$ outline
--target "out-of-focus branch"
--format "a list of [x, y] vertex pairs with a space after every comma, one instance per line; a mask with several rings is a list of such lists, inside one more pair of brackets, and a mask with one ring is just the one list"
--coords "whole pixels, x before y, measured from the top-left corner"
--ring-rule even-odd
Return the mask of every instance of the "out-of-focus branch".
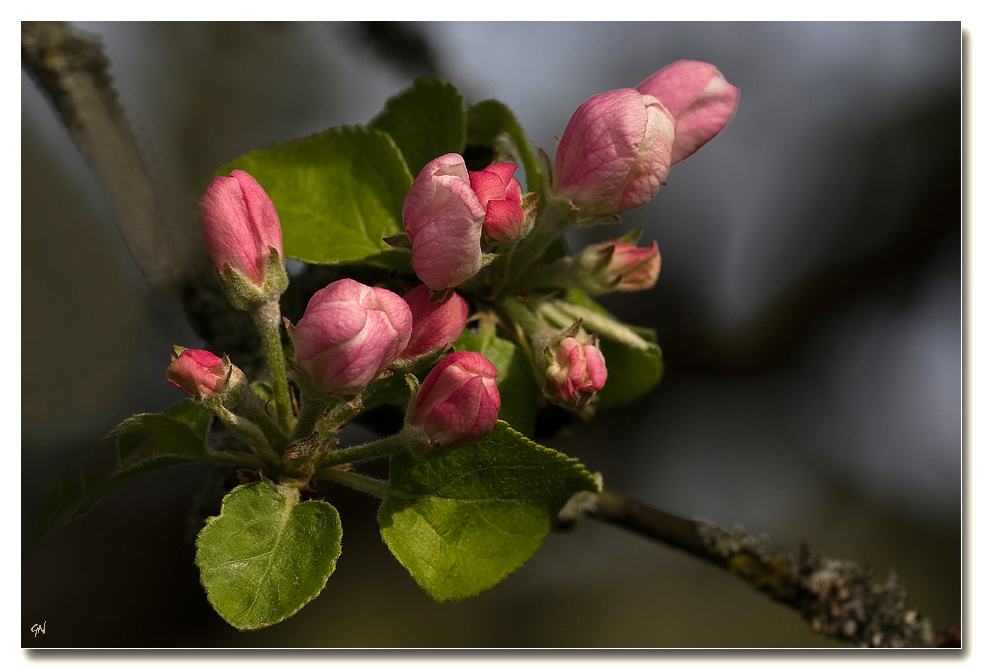
[[929, 620], [914, 611], [905, 608], [906, 588], [891, 571], [885, 583], [874, 583], [868, 566], [851, 561], [828, 558], [811, 552], [803, 542], [798, 553], [773, 549], [765, 537], [751, 536], [741, 529], [729, 532], [703, 522], [682, 518], [648, 506], [612, 491], [605, 490], [599, 494], [586, 493], [571, 502], [559, 517], [567, 523], [583, 513], [599, 520], [630, 529], [723, 567], [774, 599], [798, 610], [815, 631], [857, 647], [921, 647], [951, 644], [955, 634], [960, 644], [960, 629], [953, 633], [951, 625], [936, 640]]
[[355, 30], [370, 44], [377, 54], [396, 67], [411, 74], [435, 77], [440, 76], [440, 70], [432, 49], [426, 38], [412, 23], [388, 21], [369, 21], [354, 24]]
[[173, 286], [180, 280], [182, 266], [177, 260], [175, 246], [168, 232], [156, 190], [117, 98], [107, 71], [108, 62], [97, 39], [84, 37], [61, 22], [22, 22], [22, 66], [49, 97], [72, 137], [87, 158], [106, 189], [114, 206], [120, 231], [126, 245], [138, 267], [152, 286]]

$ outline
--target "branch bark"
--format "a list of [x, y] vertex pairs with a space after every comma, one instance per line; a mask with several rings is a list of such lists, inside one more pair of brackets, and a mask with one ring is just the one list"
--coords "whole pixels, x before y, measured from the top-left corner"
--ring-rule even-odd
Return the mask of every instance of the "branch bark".
[[907, 590], [892, 570], [885, 583], [874, 583], [868, 566], [852, 561], [829, 558], [812, 552], [803, 541], [798, 552], [773, 549], [766, 538], [749, 535], [741, 527], [730, 532], [703, 522], [682, 518], [648, 506], [610, 490], [596, 494], [588, 493], [575, 504], [580, 508], [559, 516], [568, 525], [577, 516], [583, 515], [637, 532], [725, 568], [775, 600], [798, 610], [814, 631], [857, 647], [926, 647], [952, 644], [952, 625], [935, 638], [930, 621], [905, 605]]
[[89, 161], [111, 198], [122, 237], [135, 262], [150, 284], [159, 287], [176, 285], [182, 277], [182, 267], [173, 240], [168, 233], [157, 192], [118, 100], [107, 71], [108, 61], [99, 42], [82, 36], [62, 22], [22, 22], [22, 66], [49, 97], [72, 137]]

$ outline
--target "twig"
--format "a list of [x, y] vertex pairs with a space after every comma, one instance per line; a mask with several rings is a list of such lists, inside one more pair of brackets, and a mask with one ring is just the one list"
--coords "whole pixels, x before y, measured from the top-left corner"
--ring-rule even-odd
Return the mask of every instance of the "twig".
[[[868, 566], [852, 561], [832, 559], [811, 552], [803, 542], [798, 553], [773, 549], [766, 538], [748, 535], [741, 527], [729, 532], [703, 522], [682, 518], [653, 508], [608, 490], [590, 498], [576, 500], [581, 513], [560, 515], [566, 522], [583, 513], [596, 519], [630, 529], [723, 567], [774, 599], [798, 610], [814, 631], [858, 647], [921, 647], [937, 645], [930, 621], [915, 611], [905, 609], [906, 589], [892, 570], [884, 583], [874, 583]], [[944, 640], [950, 642], [950, 634]]]
[[107, 73], [108, 61], [98, 40], [85, 38], [61, 22], [22, 22], [22, 65], [51, 100], [73, 139], [85, 155], [105, 187], [113, 203], [122, 237], [134, 260], [152, 286], [174, 286], [181, 278], [182, 264], [178, 262], [175, 246], [164, 223], [164, 216], [156, 191]]

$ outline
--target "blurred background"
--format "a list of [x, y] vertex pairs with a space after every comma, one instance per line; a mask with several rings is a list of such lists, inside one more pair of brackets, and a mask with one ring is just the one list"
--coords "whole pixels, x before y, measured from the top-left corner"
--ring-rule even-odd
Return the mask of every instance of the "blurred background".
[[[663, 259], [662, 275], [653, 290], [601, 300], [625, 321], [657, 329], [664, 352], [666, 377], [648, 398], [562, 430], [545, 442], [602, 472], [608, 487], [671, 512], [764, 534], [790, 548], [805, 538], [817, 553], [869, 562], [880, 582], [895, 567], [909, 588], [908, 605], [930, 616], [937, 630], [961, 619], [961, 328], [961, 26], [957, 23], [373, 23], [78, 23], [103, 42], [119, 97], [164, 198], [165, 214], [179, 234], [195, 240], [194, 201], [213, 169], [244, 152], [344, 124], [364, 124], [417, 75], [438, 76], [456, 83], [469, 103], [493, 96], [511, 107], [533, 141], [551, 152], [575, 107], [592, 94], [634, 85], [678, 58], [709, 61], [742, 90], [739, 111], [722, 134], [673, 170], [655, 200], [625, 216], [617, 230], [593, 228], [569, 238], [574, 248], [644, 225], [644, 241], [657, 240]], [[438, 604], [429, 599], [387, 551], [378, 534], [376, 500], [352, 491], [331, 491], [344, 527], [343, 553], [323, 593], [294, 617], [268, 630], [239, 634], [212, 611], [198, 582], [189, 513], [210, 476], [206, 466], [159, 471], [117, 492], [89, 515], [33, 546], [29, 541], [44, 493], [76, 458], [131, 413], [160, 410], [183, 397], [163, 377], [172, 344], [200, 346], [174, 293], [151, 290], [120, 238], [106, 194], [35, 83], [22, 72], [22, 644], [43, 647], [790, 647], [835, 645], [810, 631], [796, 612], [772, 602], [716, 567], [616, 528], [585, 520], [571, 534], [551, 534], [530, 562], [490, 592], [463, 602]], [[34, 639], [27, 629], [44, 620], [47, 633]]]

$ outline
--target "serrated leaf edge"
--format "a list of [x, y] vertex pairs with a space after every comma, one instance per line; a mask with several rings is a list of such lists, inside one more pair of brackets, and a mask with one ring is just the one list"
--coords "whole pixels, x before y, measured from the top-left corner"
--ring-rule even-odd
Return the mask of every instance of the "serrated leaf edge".
[[[205, 591], [208, 602], [216, 613], [230, 625], [241, 631], [248, 631], [267, 628], [277, 624], [295, 615], [322, 592], [328, 580], [334, 573], [341, 551], [341, 536], [339, 536], [338, 547], [338, 554], [331, 562], [331, 568], [326, 573], [316, 592], [302, 602], [292, 611], [266, 624], [252, 625], [239, 625], [231, 621], [216, 607], [211, 595], [200, 576], [199, 581]], [[292, 502], [289, 496], [284, 494], [280, 487], [261, 481], [237, 486], [227, 493], [222, 502], [219, 514], [207, 517], [205, 521], [205, 525], [198, 534], [195, 543], [196, 552], [195, 563], [200, 575], [202, 571], [197, 559], [202, 532], [214, 521], [220, 518], [225, 511], [226, 499], [239, 489], [256, 485], [269, 485], [275, 489], [277, 493], [283, 496], [289, 505], [286, 521], [282, 524], [281, 529], [289, 522], [289, 516], [293, 509], [305, 503], [314, 502], [322, 503], [333, 510], [335, 516], [338, 520], [338, 528], [339, 534], [344, 534], [338, 512], [334, 506], [324, 500], [310, 500], [303, 502]], [[279, 545], [279, 536], [273, 550]]]

